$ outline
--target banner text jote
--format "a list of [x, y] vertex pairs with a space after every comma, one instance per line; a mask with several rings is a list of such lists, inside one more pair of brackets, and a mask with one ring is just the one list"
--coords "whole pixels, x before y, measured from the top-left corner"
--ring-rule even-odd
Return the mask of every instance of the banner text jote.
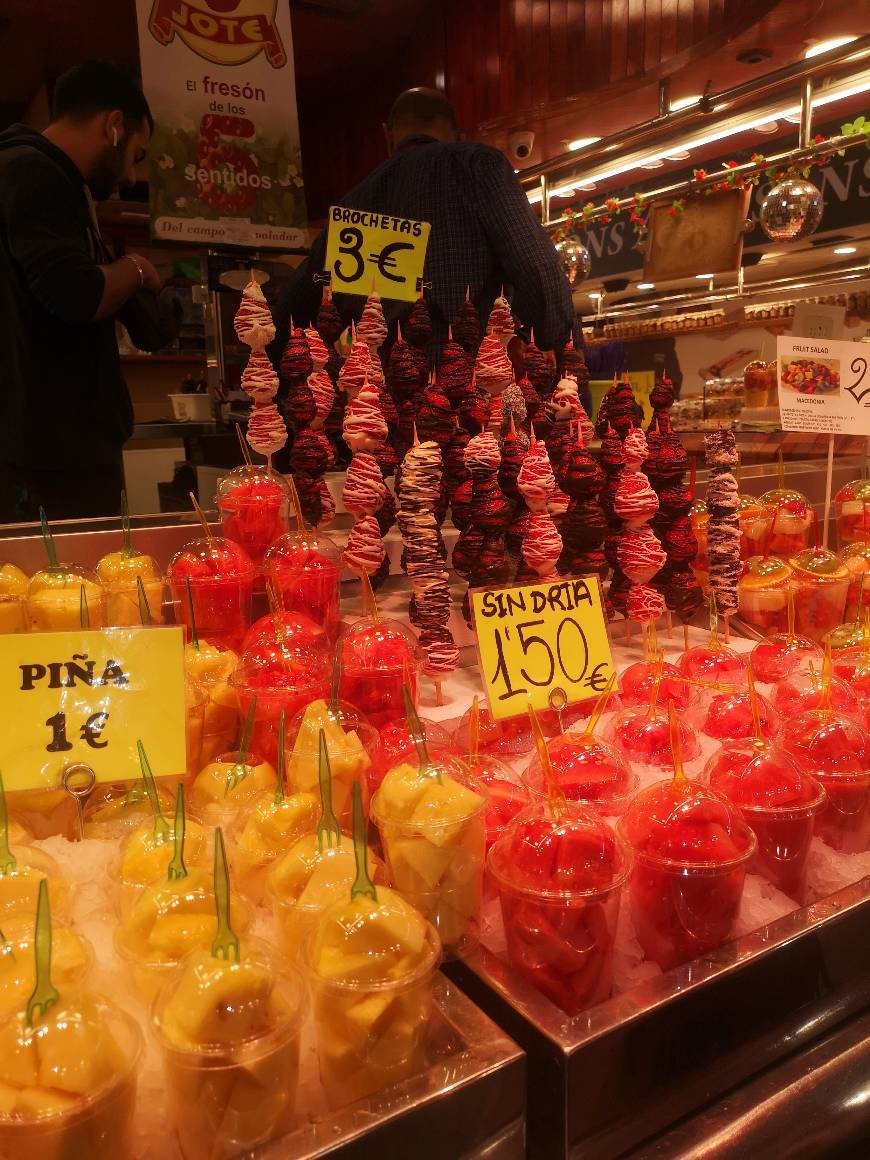
[[82, 763], [94, 769], [98, 783], [133, 781], [141, 776], [136, 741], [142, 740], [155, 776], [184, 776], [187, 764], [183, 629], [175, 626], [37, 633], [0, 636], [0, 765], [6, 791], [58, 788], [66, 766]]
[[494, 720], [525, 714], [530, 703], [539, 713], [551, 707], [550, 697], [555, 689], [562, 689], [569, 704], [598, 696], [606, 687], [614, 668], [599, 584], [596, 576], [498, 589], [472, 590], [470, 594], [483, 684]]
[[302, 246], [307, 240], [306, 217], [288, 4], [272, 0], [238, 0], [231, 7], [219, 0], [137, 0], [141, 67], [144, 86], [156, 124], [149, 150], [152, 231], [155, 237], [187, 243], [232, 244], [255, 248]]

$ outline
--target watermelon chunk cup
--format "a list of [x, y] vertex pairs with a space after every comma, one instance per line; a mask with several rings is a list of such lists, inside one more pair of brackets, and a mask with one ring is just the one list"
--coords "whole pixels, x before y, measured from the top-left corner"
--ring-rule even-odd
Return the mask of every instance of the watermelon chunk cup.
[[326, 536], [307, 532], [299, 537], [295, 532], [286, 534], [273, 543], [264, 556], [263, 571], [268, 581], [272, 584], [284, 610], [303, 614], [321, 626], [331, 642], [336, 640], [339, 628], [339, 586], [342, 569], [341, 553], [337, 545]]
[[277, 611], [263, 616], [253, 623], [243, 642], [243, 651], [264, 644], [277, 644], [281, 639], [325, 647], [329, 644], [323, 627], [304, 613]]
[[466, 757], [465, 762], [472, 777], [486, 788], [488, 796], [485, 814], [486, 846], [487, 852], [507, 828], [520, 811], [528, 807], [533, 799], [523, 777], [497, 758], [487, 755], [479, 755], [476, 760]]
[[794, 759], [802, 771], [816, 778], [827, 792], [827, 803], [816, 819], [816, 834], [833, 849], [846, 853], [862, 853], [870, 849], [870, 734], [864, 727], [848, 717], [832, 710], [816, 709], [804, 712], [786, 722], [779, 738], [781, 745]]
[[[547, 742], [547, 748], [557, 785], [569, 802], [576, 802], [607, 816], [622, 814], [636, 789], [638, 780], [630, 769], [623, 756], [610, 744], [594, 735], [570, 731]], [[540, 801], [548, 797], [548, 787], [539, 757], [535, 754], [523, 776], [532, 799]]]
[[[781, 720], [785, 722], [808, 710], [821, 709], [823, 698], [821, 680], [818, 673], [814, 676], [807, 672], [797, 672], [775, 685], [772, 694], [772, 703]], [[858, 719], [862, 717], [861, 702], [852, 687], [844, 681], [835, 678], [830, 681], [830, 707], [837, 712]]]
[[843, 622], [851, 574], [835, 552], [820, 548], [806, 550], [791, 558], [789, 562], [793, 570], [795, 624], [798, 632], [815, 641], [821, 641], [827, 633]]
[[289, 486], [283, 478], [264, 465], [237, 467], [220, 480], [215, 502], [221, 517], [221, 529], [223, 536], [241, 545], [255, 565], [259, 568], [269, 547], [287, 531], [290, 496]]
[[[604, 728], [603, 735], [627, 761], [642, 768], [670, 768], [673, 760], [669, 720], [665, 708], [661, 708], [651, 717], [647, 710], [642, 708], [635, 710], [625, 710], [615, 715]], [[679, 725], [683, 761], [694, 761], [700, 754], [700, 745], [696, 731], [681, 718]]]
[[823, 653], [817, 644], [805, 637], [791, 636], [786, 633], [779, 633], [756, 645], [751, 651], [749, 661], [751, 670], [756, 683], [774, 684], [807, 667], [811, 662], [820, 671], [823, 658]]
[[746, 680], [745, 664], [743, 658], [731, 649], [717, 644], [709, 644], [702, 646], [694, 646], [681, 654], [678, 667], [682, 675], [696, 681], [739, 686], [744, 684]]
[[738, 810], [717, 792], [679, 777], [654, 784], [637, 796], [618, 825], [618, 831], [633, 852], [634, 861], [629, 888], [630, 909], [637, 937], [646, 956], [665, 971], [712, 951], [730, 937], [743, 894], [747, 866], [757, 851], [756, 837], [743, 820]]
[[[648, 707], [659, 667], [653, 662], [646, 661], [633, 663], [622, 674], [620, 681], [620, 691], [617, 704], [612, 697], [608, 704], [612, 710], [620, 705], [625, 708]], [[673, 699], [675, 707], [680, 711], [687, 709], [699, 699], [697, 687], [687, 683], [681, 672], [675, 665], [666, 662], [661, 664], [661, 677], [659, 687], [659, 701], [664, 704]]]
[[487, 869], [498, 890], [503, 918], [509, 962], [520, 975], [568, 1014], [573, 1016], [607, 998], [612, 988], [612, 960], [621, 894], [631, 864], [623, 843], [598, 816], [573, 802], [559, 810], [548, 802], [539, 802], [522, 811], [490, 851]]
[[251, 605], [256, 569], [244, 549], [231, 540], [219, 536], [190, 541], [169, 562], [168, 575], [177, 621], [186, 625], [192, 636], [187, 589], [188, 582], [197, 633], [200, 639], [228, 649], [238, 650], [251, 623]]
[[862, 578], [870, 566], [870, 541], [864, 540], [847, 545], [841, 550], [840, 557], [850, 576], [844, 617], [845, 621], [854, 621], [859, 618], [859, 609], [858, 605]]
[[[689, 713], [689, 721], [703, 734], [718, 741], [746, 739], [754, 735], [754, 726], [750, 696], [746, 689], [730, 693], [711, 692], [703, 694], [699, 706]], [[779, 717], [768, 699], [757, 693], [760, 730], [765, 738], [774, 737], [779, 727]]]
[[806, 902], [807, 864], [816, 816], [825, 804], [825, 791], [817, 780], [801, 771], [792, 758], [775, 746], [748, 740], [736, 740], [725, 744], [710, 758], [702, 779], [740, 809], [744, 819], [756, 836], [758, 848], [750, 870], [764, 877], [778, 889], [802, 905]]
[[405, 715], [403, 687], [407, 680], [413, 703], [417, 705], [419, 655], [416, 641], [409, 629], [397, 621], [380, 620], [376, 622], [365, 616], [352, 624], [339, 643], [342, 665], [340, 691], [342, 698], [358, 709], [373, 726], [379, 728]]

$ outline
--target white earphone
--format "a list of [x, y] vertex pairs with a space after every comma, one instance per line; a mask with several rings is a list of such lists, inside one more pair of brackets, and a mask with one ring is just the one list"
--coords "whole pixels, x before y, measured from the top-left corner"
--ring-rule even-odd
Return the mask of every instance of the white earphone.
[[117, 129], [113, 129], [113, 146], [117, 148], [118, 142], [118, 133]]

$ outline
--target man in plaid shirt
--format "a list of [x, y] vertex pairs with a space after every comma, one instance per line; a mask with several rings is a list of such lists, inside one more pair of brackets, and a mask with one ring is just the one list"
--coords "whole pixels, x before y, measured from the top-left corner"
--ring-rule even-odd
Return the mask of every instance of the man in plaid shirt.
[[[570, 288], [554, 246], [536, 218], [505, 156], [494, 148], [478, 143], [457, 141], [454, 109], [443, 95], [433, 90], [413, 89], [402, 94], [393, 105], [386, 129], [391, 156], [340, 201], [342, 206], [430, 222], [432, 227], [425, 265], [426, 300], [431, 313], [435, 339], [446, 340], [448, 324], [465, 297], [467, 286], [484, 322], [502, 285], [523, 327], [533, 327], [537, 345], [543, 349], [560, 349], [570, 336], [573, 314]], [[274, 349], [282, 349], [290, 316], [298, 326], [314, 322], [323, 289], [313, 278], [323, 272], [327, 233], [322, 230], [281, 303], [277, 314], [282, 326]], [[336, 294], [333, 300], [346, 321], [361, 314], [364, 298]], [[407, 312], [408, 303], [384, 300], [384, 310], [389, 324]]]

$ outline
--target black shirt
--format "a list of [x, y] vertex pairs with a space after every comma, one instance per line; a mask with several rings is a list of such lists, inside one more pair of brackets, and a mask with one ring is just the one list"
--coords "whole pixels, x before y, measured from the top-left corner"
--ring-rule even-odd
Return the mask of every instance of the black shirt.
[[113, 318], [94, 319], [105, 285], [99, 265], [110, 261], [95, 230], [83, 178], [71, 159], [43, 136], [17, 124], [0, 135], [0, 429], [0, 463], [17, 467], [66, 470], [121, 462], [121, 447], [133, 432], [133, 411], [120, 363]]

